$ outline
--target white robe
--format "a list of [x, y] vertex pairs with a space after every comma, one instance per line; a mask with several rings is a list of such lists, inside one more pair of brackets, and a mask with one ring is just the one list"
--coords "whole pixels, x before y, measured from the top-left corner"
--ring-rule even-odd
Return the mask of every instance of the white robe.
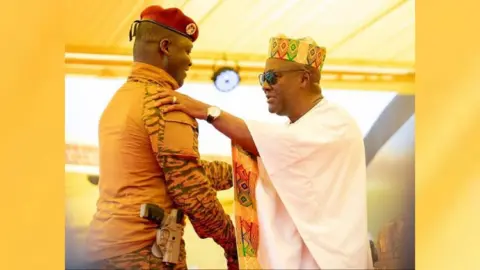
[[295, 123], [286, 125], [260, 123], [255, 121], [246, 122], [260, 154], [259, 163], [259, 179], [256, 190], [257, 208], [260, 229], [258, 259], [263, 269], [363, 269], [372, 268], [367, 228], [366, 170], [365, 153], [362, 134], [355, 121], [348, 113], [338, 106], [323, 100]]

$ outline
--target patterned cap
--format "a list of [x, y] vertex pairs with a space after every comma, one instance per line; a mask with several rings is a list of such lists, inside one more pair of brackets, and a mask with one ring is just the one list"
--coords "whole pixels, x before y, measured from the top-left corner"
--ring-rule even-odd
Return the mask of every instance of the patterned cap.
[[312, 38], [308, 37], [297, 39], [290, 38], [283, 35], [279, 35], [270, 39], [269, 48], [269, 52], [268, 57], [278, 59], [294, 62], [306, 65], [311, 66], [320, 70], [321, 71], [325, 60], [326, 54], [326, 48], [318, 46], [316, 42]]

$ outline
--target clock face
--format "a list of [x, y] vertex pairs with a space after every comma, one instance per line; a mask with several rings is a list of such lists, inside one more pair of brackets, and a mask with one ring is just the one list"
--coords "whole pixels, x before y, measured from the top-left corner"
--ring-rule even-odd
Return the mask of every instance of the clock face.
[[220, 73], [219, 73], [215, 80], [215, 85], [218, 90], [224, 92], [229, 92], [232, 90], [239, 84], [240, 80], [238, 73], [232, 70], [226, 70]]

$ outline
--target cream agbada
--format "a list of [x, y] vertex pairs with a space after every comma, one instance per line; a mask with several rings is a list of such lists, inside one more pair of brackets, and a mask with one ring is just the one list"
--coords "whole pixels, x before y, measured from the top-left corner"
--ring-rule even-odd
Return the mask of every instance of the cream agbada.
[[[254, 121], [245, 121], [260, 156], [257, 160], [253, 159], [247, 161], [234, 154], [234, 164], [242, 169], [255, 167], [258, 171], [258, 179], [249, 181], [251, 207], [244, 206], [241, 201], [244, 192], [239, 185], [235, 186], [236, 201], [237, 241], [241, 269], [253, 269], [257, 264], [264, 269], [362, 269], [373, 268], [369, 251], [367, 227], [366, 196], [366, 172], [365, 153], [362, 134], [353, 118], [340, 107], [323, 99], [294, 123], [283, 125], [262, 123]], [[295, 62], [321, 69], [325, 56], [325, 49], [316, 45], [311, 39], [294, 40], [281, 36], [270, 39], [269, 57]], [[244, 224], [250, 222], [249, 227], [254, 228], [258, 224], [258, 230], [245, 234], [246, 229]], [[246, 208], [256, 209], [256, 219], [252, 219], [251, 214]], [[237, 184], [239, 176], [236, 172]]]

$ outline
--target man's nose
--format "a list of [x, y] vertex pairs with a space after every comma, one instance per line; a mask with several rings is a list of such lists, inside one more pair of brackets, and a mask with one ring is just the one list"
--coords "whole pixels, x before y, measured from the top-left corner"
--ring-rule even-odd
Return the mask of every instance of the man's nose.
[[189, 64], [188, 65], [190, 68], [192, 65], [192, 59], [190, 55], [188, 55]]
[[262, 85], [261, 85], [264, 92], [270, 91], [271, 90], [271, 86], [265, 81], [264, 80]]

